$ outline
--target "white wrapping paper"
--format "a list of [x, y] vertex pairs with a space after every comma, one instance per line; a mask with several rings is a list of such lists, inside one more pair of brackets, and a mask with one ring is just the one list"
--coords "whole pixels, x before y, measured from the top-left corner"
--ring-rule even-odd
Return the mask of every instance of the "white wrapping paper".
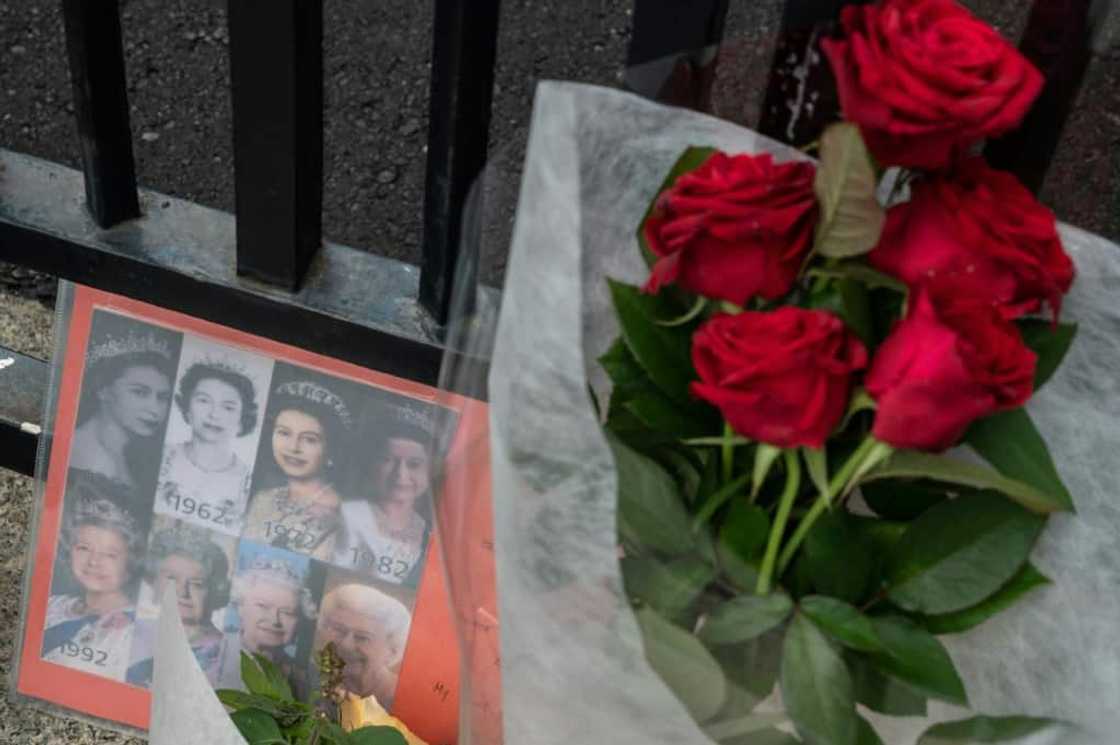
[[[686, 145], [709, 145], [733, 152], [772, 151], [782, 160], [803, 156], [754, 133], [706, 115], [663, 107], [623, 93], [577, 84], [543, 83], [538, 87], [489, 384], [496, 557], [501, 620], [503, 720], [508, 745], [680, 745], [709, 741], [644, 659], [640, 633], [623, 595], [616, 543], [614, 464], [588, 396], [587, 379], [601, 392], [607, 384], [595, 361], [617, 334], [604, 277], [640, 283], [647, 275], [634, 238], [635, 229], [665, 174]], [[1113, 464], [1120, 447], [1120, 314], [1114, 294], [1120, 290], [1120, 247], [1073, 228], [1062, 228], [1063, 239], [1078, 268], [1078, 278], [1062, 317], [1081, 323], [1080, 335], [1061, 369], [1029, 406], [1077, 505], [1079, 514], [1055, 516], [1035, 552], [1034, 563], [1055, 582], [971, 633], [944, 638], [963, 678], [975, 712], [1059, 717], [1080, 726], [1080, 731], [1038, 735], [1030, 743], [1112, 743], [1120, 741], [1120, 493]], [[932, 703], [929, 718], [870, 717], [888, 745], [911, 743], [932, 721], [968, 717], [968, 712]], [[776, 695], [760, 709], [781, 711]]]

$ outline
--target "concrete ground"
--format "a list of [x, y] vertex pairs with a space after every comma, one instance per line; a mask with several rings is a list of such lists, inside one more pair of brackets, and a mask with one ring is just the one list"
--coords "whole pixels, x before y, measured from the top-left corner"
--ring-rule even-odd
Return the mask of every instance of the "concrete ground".
[[[325, 4], [325, 145], [324, 234], [331, 239], [416, 263], [419, 259], [431, 4], [422, 0], [327, 0]], [[224, 0], [121, 0], [138, 175], [144, 186], [226, 210], [234, 207]], [[504, 0], [492, 131], [492, 158], [507, 181], [496, 191], [505, 203], [494, 208], [509, 221], [535, 82], [547, 78], [616, 85], [630, 32], [630, 3], [623, 0]], [[0, 146], [76, 166], [78, 156], [57, 0], [0, 0]], [[1042, 194], [1060, 218], [1117, 240], [1120, 232], [1120, 57], [1114, 46], [1096, 58]], [[755, 123], [783, 0], [733, 1], [715, 93], [715, 114], [748, 125]], [[0, 469], [0, 670], [9, 671], [19, 612], [31, 502], [31, 481]], [[51, 312], [28, 295], [52, 293], [49, 281], [0, 267], [0, 343], [37, 356], [49, 357]], [[90, 725], [47, 714], [0, 695], [0, 743], [121, 743], [138, 741]], [[1011, 39], [1021, 33], [1027, 4], [1002, 0], [964, 0]], [[499, 285], [505, 259], [499, 239], [485, 276]]]

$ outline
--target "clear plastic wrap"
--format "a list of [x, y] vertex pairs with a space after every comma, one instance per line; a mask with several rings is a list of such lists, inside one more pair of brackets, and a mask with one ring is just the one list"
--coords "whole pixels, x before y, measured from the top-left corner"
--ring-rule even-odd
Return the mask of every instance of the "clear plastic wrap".
[[[459, 478], [491, 469], [498, 613], [501, 623], [501, 704], [504, 741], [521, 745], [565, 745], [570, 742], [653, 743], [775, 743], [790, 731], [771, 677], [777, 652], [764, 635], [754, 644], [726, 648], [715, 656], [727, 678], [723, 691], [697, 690], [677, 698], [657, 673], [696, 663], [686, 647], [676, 658], [646, 661], [641, 620], [631, 611], [620, 570], [616, 510], [618, 468], [604, 437], [588, 386], [605, 402], [608, 383], [596, 360], [618, 333], [605, 278], [641, 283], [647, 273], [635, 243], [635, 230], [669, 168], [687, 145], [706, 145], [733, 152], [772, 152], [781, 161], [805, 156], [748, 130], [705, 115], [657, 105], [628, 94], [584, 85], [548, 82], [537, 91], [497, 332], [459, 303], [458, 347], [486, 351], [494, 338], [489, 384], [489, 460], [459, 463]], [[975, 713], [1056, 717], [1076, 726], [1065, 731], [1049, 730], [1022, 742], [1107, 743], [1120, 723], [1120, 640], [1115, 631], [1120, 612], [1120, 511], [1113, 455], [1120, 446], [1120, 401], [1114, 372], [1120, 364], [1120, 313], [1110, 295], [1120, 281], [1120, 247], [1067, 225], [1061, 236], [1078, 269], [1078, 279], [1063, 308], [1063, 320], [1080, 323], [1079, 337], [1060, 370], [1029, 406], [1079, 510], [1053, 518], [1032, 560], [1054, 582], [991, 621], [967, 633], [942, 638], [960, 672]], [[969, 712], [933, 702], [925, 716], [885, 716], [860, 708], [886, 743], [908, 745], [933, 722], [964, 718]], [[447, 567], [453, 591], [466, 608], [479, 597], [461, 580], [469, 568], [451, 561]], [[463, 534], [465, 526], [444, 513], [443, 535]], [[462, 384], [463, 368], [450, 361], [443, 382]], [[460, 741], [491, 745], [498, 741], [475, 734]], [[465, 655], [479, 655], [466, 637]], [[697, 670], [698, 685], [709, 678]]]

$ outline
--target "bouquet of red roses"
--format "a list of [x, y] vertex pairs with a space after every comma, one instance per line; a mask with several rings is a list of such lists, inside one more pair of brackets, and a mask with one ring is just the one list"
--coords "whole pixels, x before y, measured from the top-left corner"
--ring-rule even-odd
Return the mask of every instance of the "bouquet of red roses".
[[[991, 169], [975, 151], [979, 142], [1017, 126], [1042, 86], [1039, 73], [991, 29], [951, 0], [888, 0], [844, 9], [841, 35], [822, 44], [836, 76], [845, 120], [823, 132], [818, 162], [690, 148], [679, 157], [636, 233], [650, 270], [644, 286], [610, 283], [621, 335], [601, 361], [614, 387], [602, 414], [619, 470], [618, 518], [624, 583], [644, 635], [647, 659], [716, 741], [853, 745], [881, 741], [856, 706], [889, 714], [925, 714], [927, 698], [967, 706], [966, 688], [938, 636], [960, 632], [987, 621], [1048, 580], [1029, 561], [1050, 514], [1074, 505], [1024, 404], [1058, 367], [1076, 329], [1059, 321], [1061, 303], [1075, 276], [1051, 215], [1012, 175]], [[1050, 724], [1041, 718], [980, 716], [931, 728], [920, 742], [997, 742], [1028, 734]], [[764, 732], [755, 708], [775, 687], [795, 733]]]

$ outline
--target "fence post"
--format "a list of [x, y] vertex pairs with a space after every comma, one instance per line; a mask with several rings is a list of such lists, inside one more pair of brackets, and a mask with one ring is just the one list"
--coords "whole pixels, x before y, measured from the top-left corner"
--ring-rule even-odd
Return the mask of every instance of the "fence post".
[[1020, 45], [1021, 52], [1036, 65], [1047, 79], [1042, 91], [1018, 129], [986, 145], [985, 154], [993, 167], [1014, 172], [1031, 191], [1039, 192], [1057, 148], [1064, 126], [1078, 95], [1091, 55], [1090, 0], [1035, 0]]
[[440, 326], [446, 324], [463, 226], [463, 211], [471, 185], [484, 168], [487, 152], [500, 5], [500, 0], [434, 0], [434, 20], [426, 181], [425, 187], [423, 249], [419, 293], [419, 301]]
[[118, 1], [114, 0], [63, 0], [62, 7], [75, 109], [80, 138], [87, 204], [96, 223], [103, 228], [140, 216], [132, 146]]
[[295, 291], [321, 243], [322, 172], [323, 168], [322, 0], [228, 0], [237, 231], [237, 273]]

